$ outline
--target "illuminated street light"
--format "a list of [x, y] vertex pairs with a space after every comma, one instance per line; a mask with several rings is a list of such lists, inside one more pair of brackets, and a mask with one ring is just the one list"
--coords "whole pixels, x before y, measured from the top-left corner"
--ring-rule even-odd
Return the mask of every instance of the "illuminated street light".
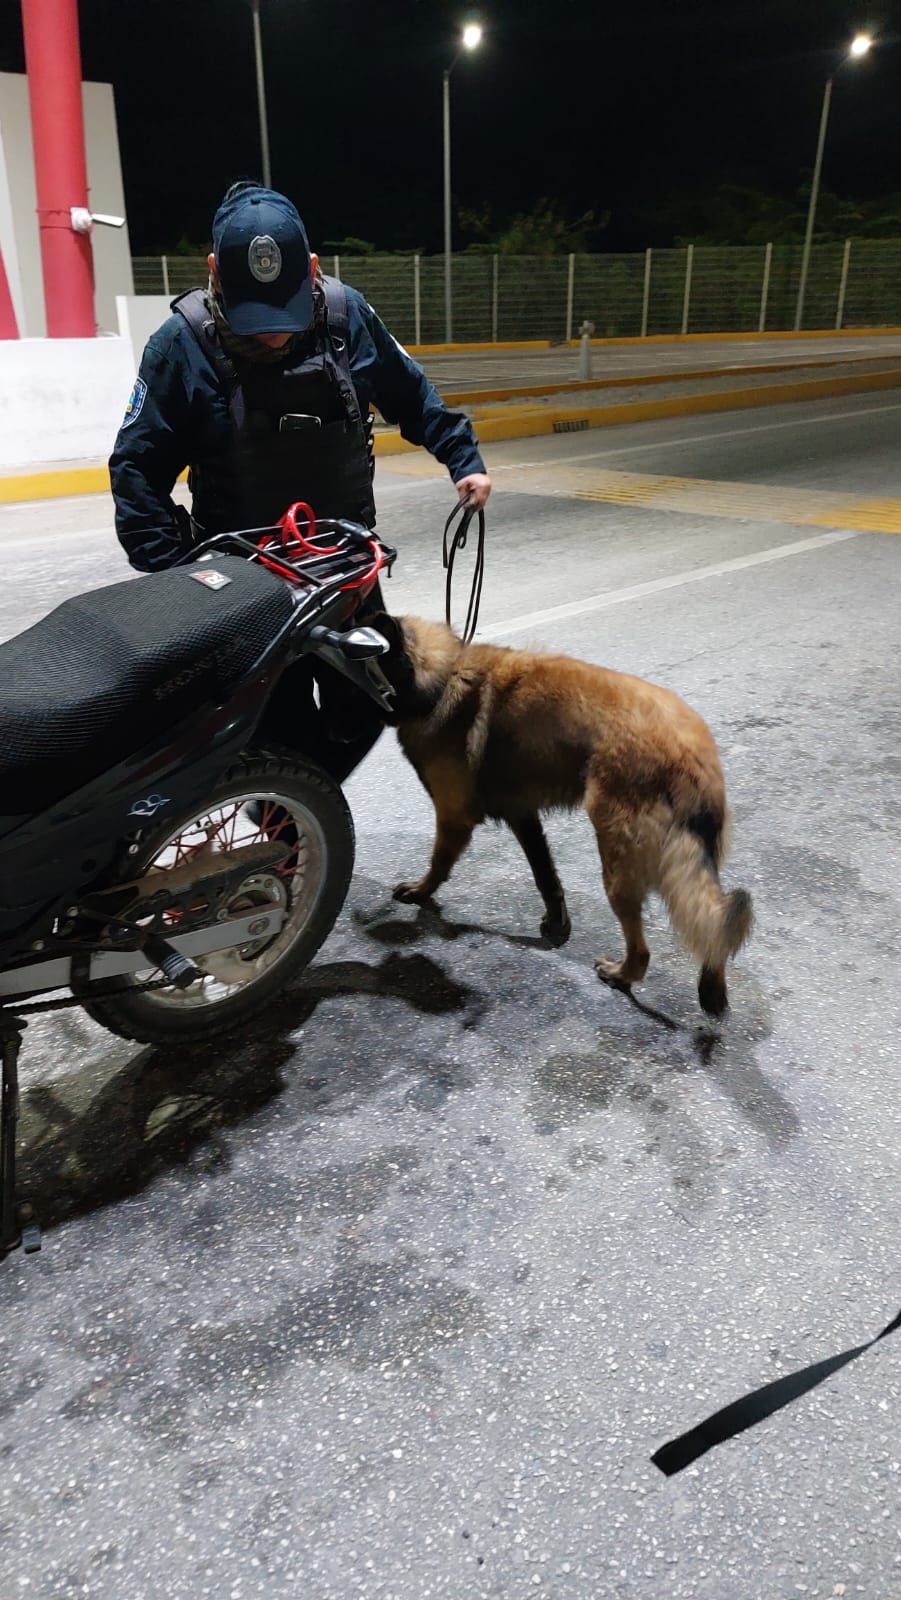
[[[831, 74], [827, 79], [824, 88], [817, 148], [801, 265], [794, 327], [796, 331], [801, 331], [812, 244], [831, 100], [833, 79]], [[859, 60], [867, 55], [874, 43], [870, 35], [859, 34], [851, 42], [846, 53], [845, 60]]]
[[[452, 253], [451, 188], [450, 82], [450, 78], [459, 58], [460, 50], [443, 75], [443, 160], [444, 182], [444, 243], [445, 265], [445, 339], [448, 344], [452, 342]], [[479, 47], [483, 39], [483, 28], [478, 23], [468, 23], [463, 29], [460, 40], [462, 49], [471, 53]]]

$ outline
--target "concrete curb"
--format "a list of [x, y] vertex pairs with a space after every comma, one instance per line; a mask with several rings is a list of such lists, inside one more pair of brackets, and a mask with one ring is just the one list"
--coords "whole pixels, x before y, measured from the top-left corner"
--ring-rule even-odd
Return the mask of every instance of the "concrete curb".
[[[472, 414], [480, 440], [486, 443], [641, 422], [822, 399], [845, 395], [901, 388], [901, 363], [897, 370], [808, 380], [794, 384], [758, 386], [619, 404], [587, 407], [510, 405], [500, 414], [495, 410], [481, 415], [476, 407]], [[105, 466], [55, 469], [0, 477], [0, 503], [7, 503], [109, 492], [109, 474]], [[396, 429], [376, 434], [373, 448], [377, 457], [406, 453], [420, 448], [402, 439]]]
[[[603, 427], [821, 399], [850, 394], [901, 388], [901, 365], [898, 370], [828, 379], [812, 379], [795, 384], [767, 385], [660, 399], [594, 407], [552, 406], [537, 407], [510, 405], [504, 414], [473, 412], [473, 420], [481, 442], [486, 443]], [[376, 455], [394, 455], [414, 448], [393, 432], [376, 436]]]
[[[901, 326], [804, 330], [797, 332], [790, 330], [735, 332], [722, 331], [714, 333], [663, 334], [597, 337], [590, 341], [592, 346], [636, 346], [669, 343], [751, 342], [774, 340], [884, 336], [901, 334]], [[578, 337], [568, 341], [539, 340], [525, 341], [486, 341], [462, 343], [413, 344], [404, 347], [413, 355], [479, 353], [509, 350], [545, 350], [569, 346], [576, 349], [581, 342]]]
[[108, 468], [102, 466], [68, 468], [62, 466], [51, 470], [0, 476], [0, 503], [10, 503], [90, 494], [109, 493], [110, 483]]
[[550, 350], [554, 345], [550, 339], [526, 341], [490, 341], [462, 343], [412, 344], [404, 346], [408, 353], [414, 355], [482, 353], [496, 351], [521, 351]]
[[667, 374], [616, 375], [609, 378], [565, 380], [543, 384], [525, 385], [444, 392], [443, 397], [448, 405], [477, 406], [482, 403], [620, 388], [630, 388], [691, 381], [718, 380], [725, 377], [740, 377], [817, 369], [846, 365], [887, 364], [895, 360], [901, 362], [901, 353], [843, 357], [839, 355], [805, 361], [788, 361], [749, 365], [745, 364], [693, 370], [681, 370]]
[[[596, 338], [590, 340], [591, 346], [615, 345], [635, 346], [666, 343], [680, 344], [722, 342], [747, 342], [751, 343], [781, 340], [788, 341], [821, 338], [877, 337], [901, 334], [901, 327], [890, 325], [882, 327], [844, 327], [840, 329], [800, 330], [778, 330], [759, 332], [730, 333], [726, 332], [710, 333], [665, 334]], [[580, 338], [574, 338], [567, 342], [570, 348], [579, 348]]]

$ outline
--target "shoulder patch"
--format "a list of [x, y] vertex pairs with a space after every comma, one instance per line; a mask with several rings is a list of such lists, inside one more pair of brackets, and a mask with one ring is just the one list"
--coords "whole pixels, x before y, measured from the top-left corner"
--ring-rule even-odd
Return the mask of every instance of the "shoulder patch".
[[139, 377], [135, 382], [127, 404], [122, 424], [123, 429], [134, 422], [141, 412], [147, 393], [147, 384]]

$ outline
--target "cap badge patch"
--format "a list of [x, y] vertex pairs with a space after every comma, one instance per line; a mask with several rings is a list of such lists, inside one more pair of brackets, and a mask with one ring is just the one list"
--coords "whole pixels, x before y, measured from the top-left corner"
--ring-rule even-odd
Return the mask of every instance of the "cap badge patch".
[[258, 282], [266, 284], [272, 283], [279, 277], [282, 267], [282, 254], [272, 236], [256, 236], [251, 242], [248, 249], [248, 261], [251, 273]]

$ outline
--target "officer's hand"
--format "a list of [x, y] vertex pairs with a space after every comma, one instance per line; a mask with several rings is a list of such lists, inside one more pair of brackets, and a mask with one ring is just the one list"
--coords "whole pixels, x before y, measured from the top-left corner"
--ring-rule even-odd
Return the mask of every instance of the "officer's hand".
[[461, 500], [477, 511], [483, 509], [491, 492], [491, 481], [488, 475], [483, 473], [473, 473], [458, 481], [455, 486]]

